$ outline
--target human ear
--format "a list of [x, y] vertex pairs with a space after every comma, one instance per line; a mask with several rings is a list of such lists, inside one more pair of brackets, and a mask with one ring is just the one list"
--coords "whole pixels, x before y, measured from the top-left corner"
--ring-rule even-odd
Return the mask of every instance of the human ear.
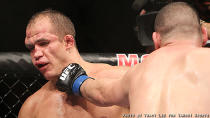
[[207, 31], [205, 27], [203, 26], [201, 26], [202, 36], [202, 46], [205, 46], [208, 39]]
[[154, 44], [155, 49], [161, 48], [160, 47], [160, 34], [156, 32], [153, 32], [152, 37]]
[[75, 46], [75, 41], [73, 36], [71, 35], [66, 35], [65, 34], [64, 39], [65, 46], [67, 49], [72, 47]]

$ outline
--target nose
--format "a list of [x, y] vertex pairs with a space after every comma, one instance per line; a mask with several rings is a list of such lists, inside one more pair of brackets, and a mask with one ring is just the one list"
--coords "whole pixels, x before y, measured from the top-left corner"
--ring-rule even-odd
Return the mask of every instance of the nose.
[[34, 58], [35, 60], [39, 60], [43, 55], [43, 54], [42, 50], [35, 48], [34, 53]]

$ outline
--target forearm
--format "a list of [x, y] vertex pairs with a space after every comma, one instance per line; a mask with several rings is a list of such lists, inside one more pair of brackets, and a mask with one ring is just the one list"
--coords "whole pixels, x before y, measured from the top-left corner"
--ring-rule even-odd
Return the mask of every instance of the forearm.
[[81, 85], [80, 90], [81, 93], [83, 97], [84, 97], [93, 103], [100, 106], [109, 106], [114, 105], [127, 106], [127, 95], [125, 91], [123, 91], [123, 85], [119, 82], [122, 82], [118, 79], [108, 79], [110, 80], [104, 79], [98, 79], [92, 80], [94, 79], [88, 79]]
[[102, 106], [104, 106], [119, 105], [127, 103], [128, 95], [127, 97], [128, 91], [127, 86], [122, 86], [127, 84], [128, 82], [123, 80], [127, 80], [125, 79], [117, 79], [101, 78], [93, 79], [89, 78], [83, 68], [78, 64], [74, 63], [72, 63], [67, 66], [63, 71], [61, 75], [56, 83], [56, 86], [58, 90], [65, 92], [70, 95], [72, 94], [81, 96], [81, 95], [93, 103]]
[[101, 81], [90, 79], [88, 79], [81, 85], [80, 90], [80, 91], [83, 97], [87, 99], [93, 103], [100, 106], [110, 106], [114, 104], [112, 103], [111, 102], [111, 98], [106, 97], [111, 95], [109, 94], [112, 94], [112, 92], [106, 92], [109, 91], [110, 85], [109, 88], [106, 88], [106, 83], [107, 85], [106, 81], [105, 83]]

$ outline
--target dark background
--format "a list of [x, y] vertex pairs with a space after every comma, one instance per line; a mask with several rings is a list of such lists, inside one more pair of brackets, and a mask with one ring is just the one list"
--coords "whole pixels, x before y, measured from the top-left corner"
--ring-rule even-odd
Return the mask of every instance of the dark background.
[[134, 28], [136, 24], [136, 17], [137, 13], [131, 8], [133, 0], [32, 0], [3, 0], [0, 4], [0, 13], [1, 31], [0, 52], [15, 52], [13, 51], [23, 52], [27, 51], [24, 45], [25, 32], [25, 28], [30, 17], [36, 12], [50, 8], [61, 11], [65, 14], [70, 17], [74, 24], [76, 29], [76, 38], [78, 47], [80, 52], [94, 52], [92, 53], [101, 52], [105, 53], [108, 52], [143, 52], [144, 48], [140, 44], [134, 31]]
[[[134, 1], [138, 1], [137, 3], [147, 2], [143, 8], [147, 11], [158, 11], [165, 3], [175, 1], [184, 1], [189, 3], [196, 7], [200, 15], [203, 20], [209, 21], [209, 10], [207, 10], [207, 6], [201, 4], [206, 0], [32, 0], [4, 0], [0, 2], [0, 21], [1, 25], [0, 29], [0, 52], [26, 52], [27, 50], [24, 44], [25, 30], [27, 23], [31, 16], [35, 13], [49, 8], [61, 11], [69, 17], [73, 22], [75, 26], [76, 32], [76, 39], [78, 48], [80, 52], [101, 53], [130, 53], [143, 52], [148, 51], [148, 47], [142, 46], [142, 40], [146, 40], [145, 35], [141, 35], [138, 40], [137, 32], [135, 30], [140, 27], [136, 27], [136, 17], [139, 11], [132, 8]], [[150, 38], [152, 25], [152, 24], [147, 21], [152, 21], [150, 17], [144, 19], [147, 19], [140, 23], [140, 26], [145, 26], [144, 30], [140, 30], [147, 34], [147, 38]], [[140, 34], [143, 32], [138, 32]]]

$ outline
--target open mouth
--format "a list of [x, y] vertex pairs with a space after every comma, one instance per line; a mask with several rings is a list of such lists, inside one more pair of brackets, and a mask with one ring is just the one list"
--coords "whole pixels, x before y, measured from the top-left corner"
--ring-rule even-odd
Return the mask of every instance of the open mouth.
[[47, 65], [47, 63], [45, 64], [37, 64], [37, 67], [40, 68], [41, 68]]

